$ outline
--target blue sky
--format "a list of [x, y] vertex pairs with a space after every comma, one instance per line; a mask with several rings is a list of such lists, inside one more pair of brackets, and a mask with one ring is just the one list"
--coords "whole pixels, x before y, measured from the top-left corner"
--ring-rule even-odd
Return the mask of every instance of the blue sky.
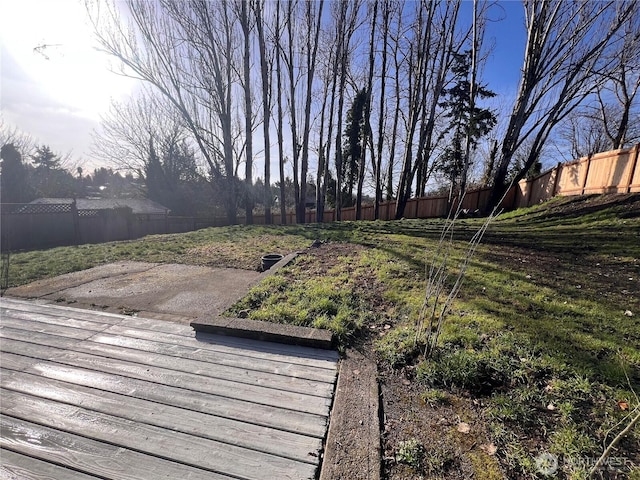
[[517, 88], [523, 61], [523, 53], [526, 40], [526, 33], [524, 23], [524, 10], [521, 1], [511, 0], [501, 2], [491, 7], [489, 16], [491, 20], [487, 25], [485, 42], [494, 44], [494, 48], [488, 59], [487, 65], [484, 74], [484, 80], [489, 83], [489, 87], [497, 93], [501, 93], [505, 90], [512, 90], [514, 94]]
[[[86, 21], [83, 4], [78, 0], [0, 0], [0, 38], [1, 46], [0, 93], [2, 116], [5, 122], [16, 126], [62, 154], [70, 152], [75, 159], [85, 161], [90, 159], [91, 131], [98, 126], [100, 115], [107, 112], [111, 99], [124, 100], [136, 89], [136, 82], [109, 72], [110, 59], [95, 51], [90, 28]], [[514, 0], [499, 2], [491, 7], [485, 42], [494, 46], [486, 64], [483, 80], [494, 92], [510, 101], [517, 88], [525, 39], [522, 2]], [[471, 19], [472, 1], [465, 1], [462, 14]], [[42, 44], [54, 45], [44, 51], [46, 55], [33, 50]]]

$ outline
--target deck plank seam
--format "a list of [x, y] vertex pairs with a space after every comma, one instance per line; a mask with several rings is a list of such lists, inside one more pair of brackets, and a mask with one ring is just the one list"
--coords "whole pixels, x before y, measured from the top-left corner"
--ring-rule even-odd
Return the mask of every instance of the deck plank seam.
[[[324, 399], [328, 399], [330, 395], [311, 393], [305, 393], [295, 390], [247, 381], [243, 381], [236, 379], [232, 380], [220, 376], [206, 375], [199, 373], [194, 373], [184, 370], [180, 370], [164, 367], [158, 367], [150, 363], [142, 363], [93, 353], [89, 353], [75, 350], [73, 346], [64, 349], [43, 344], [36, 342], [31, 342], [24, 340], [11, 340], [11, 342], [21, 342], [48, 348], [55, 351], [55, 356], [46, 359], [27, 355], [22, 355], [32, 358], [51, 361], [65, 365], [73, 365], [70, 360], [64, 361], [59, 357], [66, 355], [66, 352], [70, 352], [120, 362], [125, 365], [148, 367], [150, 366], [167, 372], [171, 375], [191, 375], [200, 376], [209, 379], [218, 380], [272, 390], [275, 391], [301, 395], [309, 397]], [[22, 354], [12, 351], [6, 351], [6, 353]], [[330, 387], [331, 383], [322, 383]], [[295, 379], [297, 377], [286, 377]]]
[[[98, 413], [105, 416], [117, 418], [137, 424], [146, 425], [160, 429], [169, 432], [177, 432], [191, 437], [204, 439], [231, 446], [268, 455], [311, 465], [316, 465], [315, 459], [312, 460], [297, 458], [288, 455], [271, 452], [258, 448], [231, 442], [217, 437], [213, 437], [202, 434], [194, 433], [177, 428], [171, 428], [147, 421], [135, 420], [124, 416], [111, 413], [105, 411], [74, 403], [51, 399], [33, 392], [26, 392], [2, 386], [0, 390], [10, 391], [20, 395], [34, 397], [54, 404], [58, 403], [86, 411]], [[73, 429], [55, 428], [32, 419], [20, 417], [3, 412], [4, 415], [10, 416], [68, 433], [70, 433], [117, 446], [123, 446], [113, 442], [108, 442], [89, 436], [80, 434]], [[306, 436], [303, 433], [299, 436]], [[317, 437], [309, 437], [317, 439]]]
[[[250, 404], [276, 408], [283, 410], [295, 412], [299, 412], [324, 418], [327, 415], [318, 413], [294, 409], [272, 404], [226, 395], [213, 393], [205, 391], [173, 384], [160, 382], [156, 382], [149, 380], [136, 378], [122, 373], [118, 373], [117, 376], [129, 379], [145, 381], [150, 384], [155, 385], [170, 387], [182, 390], [186, 392], [195, 392], [201, 394], [222, 398], [242, 401]], [[42, 361], [39, 363], [46, 362], [55, 363], [66, 367], [102, 373], [111, 373], [100, 370], [82, 367], [78, 367], [72, 364], [58, 361], [54, 359], [43, 359], [38, 357], [34, 357], [17, 353], [4, 351], [6, 353], [10, 353], [14, 355], [22, 356]], [[322, 398], [329, 399], [325, 397], [313, 397], [316, 398]]]
[[[114, 393], [122, 396], [163, 406], [174, 407], [179, 408], [188, 412], [207, 414], [214, 417], [237, 421], [245, 424], [272, 429], [289, 433], [297, 434], [312, 438], [319, 439], [324, 438], [325, 434], [302, 433], [298, 430], [293, 429], [280, 425], [276, 426], [272, 424], [240, 420], [228, 415], [210, 413], [201, 409], [190, 408], [182, 405], [177, 405], [139, 396], [102, 389], [94, 386], [88, 386], [78, 383], [68, 382], [64, 380], [54, 378], [44, 377], [47, 380], [52, 380], [72, 386], [79, 386], [107, 393]], [[323, 420], [327, 423], [328, 416], [309, 412], [302, 412], [277, 406], [261, 404], [260, 406], [285, 412], [293, 412], [314, 418], [318, 420]], [[218, 398], [234, 400], [243, 403], [257, 403], [228, 397], [224, 397], [214, 394], [205, 394], [214, 399]], [[15, 372], [18, 374], [25, 374], [38, 377], [32, 373], [10, 368], [4, 368], [5, 371]], [[172, 388], [178, 388], [180, 387], [169, 386]]]
[[[227, 472], [214, 468], [171, 457], [167, 455], [155, 453], [139, 448], [128, 446], [124, 446], [123, 444], [86, 435], [73, 430], [57, 427], [51, 427], [51, 426], [39, 421], [5, 413], [1, 413], [0, 418], [3, 416], [11, 418], [17, 421], [25, 422], [83, 438], [96, 442], [155, 458], [157, 458], [177, 464], [225, 476], [239, 480], [256, 480], [249, 477], [242, 476]], [[317, 470], [318, 466], [315, 462], [311, 463], [279, 456], [277, 455], [243, 447], [238, 447], [234, 445], [226, 444], [232, 447], [257, 452], [261, 454], [278, 458], [283, 458], [301, 464], [314, 466]], [[162, 429], [170, 432], [172, 430]]]
[[[130, 346], [122, 346], [115, 343], [111, 343], [104, 341], [96, 341], [97, 335], [105, 335], [102, 331], [88, 338], [75, 338], [48, 332], [39, 331], [38, 334], [54, 337], [69, 339], [75, 341], [74, 352], [88, 354], [92, 354], [106, 358], [119, 359], [105, 354], [101, 355], [97, 353], [89, 347], [82, 349], [85, 342], [89, 342], [99, 346], [107, 346], [133, 352], [137, 352], [146, 353], [150, 356], [162, 356], [168, 358], [184, 359], [206, 365], [218, 365], [229, 369], [244, 370], [261, 374], [274, 376], [280, 378], [287, 378], [317, 383], [327, 385], [331, 385], [335, 383], [335, 377], [337, 374], [337, 366], [334, 370], [324, 369], [321, 370], [330, 374], [336, 371], [331, 380], [325, 380], [302, 375], [293, 375], [274, 371], [267, 369], [252, 368], [248, 366], [237, 366], [219, 361], [207, 360], [196, 358], [190, 355], [171, 354], [170, 352], [155, 352]], [[37, 341], [37, 339], [25, 340], [12, 339], [10, 333], [13, 329], [27, 333], [33, 332], [24, 328], [20, 328], [12, 326], [3, 326], [9, 334], [6, 338], [16, 341], [23, 341], [52, 348], [59, 348], [43, 342], [43, 340]], [[171, 344], [150, 341], [150, 343], [166, 346], [172, 346]], [[286, 367], [288, 362], [273, 360], [269, 362], [279, 363]], [[247, 358], [240, 355], [228, 354], [233, 357]], [[175, 370], [188, 373], [188, 370]], [[206, 375], [212, 378], [222, 378]], [[116, 337], [113, 335], [108, 335], [108, 337]], [[300, 366], [307, 369], [307, 366]]]

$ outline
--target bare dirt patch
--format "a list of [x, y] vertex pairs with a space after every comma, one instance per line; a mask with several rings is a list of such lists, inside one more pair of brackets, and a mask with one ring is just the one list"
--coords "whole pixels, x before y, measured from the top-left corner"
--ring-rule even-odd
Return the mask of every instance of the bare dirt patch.
[[265, 234], [253, 237], [245, 238], [240, 242], [236, 241], [221, 241], [205, 245], [195, 246], [185, 251], [185, 256], [195, 264], [222, 267], [236, 268], [248, 270], [261, 271], [261, 256], [275, 253], [285, 255], [308, 245], [309, 241], [271, 234]]
[[383, 466], [384, 478], [398, 480], [414, 480], [418, 471], [427, 478], [444, 478], [452, 480], [475, 478], [492, 479], [503, 478], [495, 458], [496, 448], [487, 437], [480, 407], [482, 402], [464, 396], [438, 392], [437, 400], [412, 380], [410, 370], [399, 371], [380, 371], [380, 378], [383, 403]]

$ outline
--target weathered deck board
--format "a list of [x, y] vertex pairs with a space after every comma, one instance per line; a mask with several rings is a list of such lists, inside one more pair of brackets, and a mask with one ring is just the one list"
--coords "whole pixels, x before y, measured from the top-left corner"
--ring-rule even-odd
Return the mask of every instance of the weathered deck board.
[[206, 378], [199, 375], [155, 366], [77, 352], [71, 350], [12, 340], [4, 338], [2, 342], [2, 352], [41, 358], [48, 361], [128, 377], [160, 384], [176, 386], [185, 389], [248, 401], [272, 406], [321, 415], [327, 415], [330, 404], [330, 398], [275, 389], [253, 384], [241, 383], [227, 380]]
[[[153, 340], [144, 340], [132, 337], [102, 333], [97, 327], [94, 334], [88, 337], [93, 342], [149, 352], [185, 358], [223, 365], [240, 367], [246, 369], [297, 377], [329, 383], [333, 383], [335, 379], [335, 371], [325, 368], [295, 364], [285, 361], [280, 358], [261, 358], [257, 362], [255, 357], [231, 352], [221, 352], [207, 348], [203, 348], [203, 344], [196, 342], [192, 339], [188, 339], [189, 344], [184, 345]], [[4, 327], [22, 329], [31, 332], [39, 332], [72, 338], [87, 339], [87, 332], [77, 327], [70, 327], [64, 323], [59, 324], [61, 328], [56, 328], [55, 324], [47, 323], [34, 320], [16, 318], [12, 315], [2, 316]]]
[[[281, 359], [284, 357], [291, 363], [308, 366], [331, 369], [337, 359], [334, 352], [328, 351], [329, 355], [322, 352], [328, 352], [324, 350], [316, 349], [315, 355], [306, 357], [301, 355], [297, 355], [291, 354], [296, 349], [304, 348], [306, 347], [283, 346], [282, 350], [271, 353], [270, 351], [254, 349], [250, 349], [247, 347], [253, 343], [250, 339], [242, 343], [238, 343], [238, 346], [242, 346], [244, 352], [238, 353], [238, 347], [229, 347], [221, 343], [207, 343], [207, 334], [198, 334], [198, 338], [202, 349], [217, 351], [232, 351], [258, 360]], [[115, 325], [104, 331], [109, 334], [150, 340], [181, 345], [193, 345], [193, 339], [180, 335], [141, 329], [124, 325]], [[216, 337], [218, 341], [225, 337]]]
[[4, 390], [2, 408], [7, 416], [51, 427], [64, 432], [72, 432], [88, 438], [103, 442], [115, 443], [123, 447], [161, 458], [169, 459], [192, 466], [225, 473], [243, 478], [313, 478], [316, 466], [274, 455], [178, 432], [82, 408]]
[[111, 326], [113, 324], [101, 322], [76, 319], [65, 316], [51, 316], [36, 313], [32, 314], [28, 312], [3, 309], [2, 310], [0, 315], [4, 318], [9, 318], [36, 321], [48, 324], [58, 325], [91, 331], [102, 331]]
[[320, 438], [324, 437], [326, 426], [326, 417], [257, 404], [250, 404], [250, 409], [246, 401], [219, 397], [212, 395], [144, 381], [53, 363], [47, 363], [28, 357], [6, 353], [2, 357], [2, 369], [8, 371], [27, 372], [30, 368], [34, 374], [44, 379], [58, 380], [76, 386], [85, 386], [120, 394], [131, 398], [145, 400], [162, 405], [173, 405], [184, 409], [213, 415], [300, 434]]
[[[201, 343], [210, 344], [206, 347], [218, 351], [232, 351], [237, 352], [238, 347], [242, 349], [244, 355], [255, 355], [259, 358], [263, 358], [265, 354], [274, 353], [280, 358], [287, 357], [295, 362], [297, 356], [302, 364], [311, 364], [315, 360], [320, 360], [319, 367], [325, 366], [331, 370], [333, 362], [337, 361], [338, 357], [337, 353], [329, 350], [280, 344], [240, 338], [223, 336], [208, 333], [198, 332], [195, 336]], [[70, 313], [74, 314], [73, 319], [116, 325], [123, 323], [123, 318], [127, 320], [123, 324], [133, 328], [134, 332], [138, 330], [149, 330], [155, 333], [165, 333], [183, 336], [193, 340], [194, 334], [191, 329], [182, 324], [138, 317], [130, 317], [101, 311], [83, 310], [57, 305], [46, 305], [34, 304], [21, 300], [11, 299], [13, 311], [31, 311], [32, 308], [39, 313], [44, 313], [51, 317], [71, 318]]]
[[[91, 355], [97, 355], [137, 363], [148, 363], [156, 366], [213, 378], [257, 385], [326, 397], [332, 390], [332, 383], [309, 380], [302, 378], [250, 369], [247, 360], [239, 357], [246, 366], [240, 365], [217, 365], [215, 369], [211, 369], [211, 363], [182, 357], [180, 362], [176, 362], [176, 357], [159, 353], [109, 345], [113, 343], [107, 340], [105, 344], [100, 344], [100, 339], [106, 340], [105, 335], [91, 337], [88, 342], [77, 342], [64, 345], [58, 338], [53, 340], [66, 350]], [[55, 347], [47, 336], [53, 333], [49, 331], [43, 332], [38, 323], [24, 320], [17, 321], [12, 318], [4, 318], [3, 323], [6, 328], [31, 330], [27, 341]], [[282, 363], [277, 370], [285, 370], [288, 365]], [[72, 336], [68, 338], [78, 338]]]
[[[125, 318], [126, 331], [113, 319], [114, 314], [109, 314], [102, 312], [82, 311], [82, 319], [69, 317], [68, 311], [73, 309], [51, 305], [56, 315], [36, 315], [30, 316], [24, 304], [19, 303], [20, 310], [1, 308], [2, 317], [18, 316], [27, 314], [29, 320], [38, 320], [67, 327], [78, 325], [80, 329], [101, 331], [110, 326], [114, 327], [114, 333], [132, 338], [145, 339], [150, 338], [155, 341], [164, 341], [172, 344], [186, 346], [195, 345], [194, 336], [196, 337], [198, 346], [214, 352], [230, 352], [236, 355], [240, 355], [267, 360], [271, 358], [276, 358], [281, 362], [284, 358], [290, 363], [311, 366], [321, 369], [326, 368], [333, 371], [332, 366], [338, 358], [337, 353], [333, 351], [288, 345], [222, 336], [199, 332], [195, 335], [191, 329], [181, 324], [135, 317], [119, 316], [121, 324]], [[81, 326], [82, 322], [86, 322], [87, 328]], [[42, 310], [42, 305], [36, 305]]]
[[[13, 450], [23, 455], [54, 464], [67, 466], [85, 473], [103, 478], [129, 480], [154, 479], [227, 480], [233, 478], [228, 476], [174, 462], [163, 458], [154, 457], [109, 443], [100, 442], [80, 436], [0, 414], [0, 448]], [[30, 472], [35, 477], [36, 472]]]
[[81, 329], [79, 328], [65, 326], [24, 319], [15, 318], [10, 314], [2, 316], [2, 326], [7, 327], [19, 328], [34, 333], [40, 333], [61, 336], [72, 339], [85, 340], [95, 335], [95, 331]]
[[94, 480], [99, 477], [92, 476], [63, 467], [49, 463], [8, 450], [0, 450], [0, 478], [5, 479], [24, 479], [37, 477], [40, 480], [58, 480], [62, 479], [71, 480]]
[[287, 451], [287, 457], [309, 463], [309, 452], [317, 451], [321, 446], [321, 439], [256, 425], [249, 423], [198, 412], [194, 412], [168, 405], [155, 405], [143, 400], [137, 399], [114, 393], [43, 378], [22, 372], [4, 371], [0, 373], [0, 384], [3, 389], [3, 402], [7, 397], [10, 403], [14, 393], [24, 394], [70, 405], [89, 409], [101, 413], [118, 415], [129, 420], [156, 426], [251, 449], [259, 450], [264, 449], [266, 453], [280, 454]]
[[12, 311], [17, 311], [39, 313], [44, 314], [49, 317], [58, 316], [82, 320], [99, 321], [105, 323], [119, 324], [122, 320], [122, 315], [112, 313], [93, 310], [86, 310], [55, 304], [48, 303], [44, 304], [26, 300], [21, 300], [11, 298], [11, 305], [7, 307]]
[[195, 333], [185, 325], [2, 298], [0, 307], [1, 425], [0, 455], [6, 455], [0, 474], [25, 478], [124, 478], [149, 479], [164, 478], [207, 479], [315, 478], [336, 377], [337, 355], [333, 352]]

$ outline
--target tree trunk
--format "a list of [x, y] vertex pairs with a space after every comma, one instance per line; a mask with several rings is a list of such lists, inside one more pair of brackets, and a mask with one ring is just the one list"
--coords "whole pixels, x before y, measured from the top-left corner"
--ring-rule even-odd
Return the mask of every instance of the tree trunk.
[[[417, 77], [411, 91], [409, 131], [406, 140], [404, 160], [397, 195], [395, 218], [402, 218], [407, 203], [411, 195], [411, 188], [418, 168], [422, 167], [425, 174], [424, 178], [425, 184], [428, 173], [428, 161], [431, 154], [437, 112], [436, 108], [444, 90], [451, 61], [452, 54], [460, 48], [455, 34], [460, 1], [445, 3], [437, 25], [435, 21], [435, 9], [439, 7], [433, 3], [429, 3], [425, 28], [418, 46], [418, 61], [416, 67]], [[413, 152], [412, 145], [418, 120], [420, 124], [419, 137], [415, 151], [416, 161], [412, 158]], [[432, 95], [429, 99], [429, 109], [427, 109], [427, 94]], [[434, 31], [439, 24], [440, 32]]]
[[261, 69], [262, 91], [262, 97], [264, 116], [263, 122], [264, 150], [265, 165], [264, 168], [264, 193], [263, 199], [265, 211], [265, 224], [272, 224], [271, 211], [272, 201], [270, 171], [271, 156], [270, 133], [271, 101], [271, 93], [270, 70], [266, 55], [266, 47], [262, 14], [262, 2], [265, 0], [257, 0], [255, 4], [256, 14], [256, 25], [258, 32], [258, 40]]
[[326, 152], [330, 144], [330, 132], [328, 140], [325, 145], [324, 137], [326, 114], [327, 103], [329, 95], [328, 93], [329, 87], [329, 77], [328, 73], [331, 65], [331, 57], [329, 56], [327, 63], [327, 73], [324, 84], [322, 108], [321, 113], [319, 135], [318, 158], [318, 169], [316, 179], [316, 223], [322, 223], [324, 219], [324, 212], [326, 197], [326, 187], [328, 172], [326, 168], [328, 161], [328, 152]]
[[[476, 94], [477, 70], [478, 69], [477, 62], [481, 42], [479, 38], [478, 23], [478, 0], [473, 0], [472, 38], [471, 61], [469, 88], [469, 124], [474, 125], [474, 118]], [[470, 166], [471, 145], [473, 140], [472, 133], [469, 128], [467, 128], [465, 144], [465, 150], [463, 160], [462, 171], [460, 177], [460, 196], [459, 205], [461, 205], [464, 196], [466, 192], [469, 166]]]
[[408, 126], [405, 138], [405, 145], [402, 168], [399, 181], [397, 193], [395, 213], [394, 218], [399, 219], [403, 217], [406, 205], [410, 197], [415, 170], [413, 162], [413, 146], [415, 134], [422, 111], [423, 86], [426, 81], [424, 73], [426, 73], [428, 36], [430, 34], [433, 6], [429, 7], [427, 20], [423, 21], [421, 4], [418, 8], [418, 16], [415, 23], [415, 28], [419, 31], [417, 45], [411, 50], [409, 58], [409, 79], [408, 90], [409, 94], [408, 113]]
[[380, 204], [382, 201], [382, 191], [381, 178], [383, 143], [384, 136], [385, 104], [386, 86], [387, 64], [389, 23], [390, 13], [390, 4], [389, 0], [383, 0], [382, 10], [383, 9], [382, 17], [383, 21], [382, 44], [382, 54], [380, 94], [377, 147], [377, 154], [374, 169], [375, 181], [374, 219], [380, 219]]
[[245, 171], [245, 220], [247, 225], [253, 224], [253, 210], [254, 206], [253, 193], [253, 156], [252, 121], [253, 114], [252, 109], [250, 66], [250, 30], [247, 6], [247, 2], [241, 0], [240, 22], [243, 33], [244, 40], [243, 63], [243, 77], [245, 100], [245, 146], [246, 150]]
[[[331, 148], [335, 107], [336, 93], [338, 80], [336, 75], [333, 74], [331, 84], [331, 98], [328, 118], [329, 120], [324, 167], [323, 197], [326, 201], [329, 185], [329, 160], [331, 157]], [[337, 67], [337, 59], [338, 51], [336, 51], [336, 59], [334, 59], [334, 65], [333, 72], [335, 72]], [[334, 193], [334, 199], [337, 199], [337, 193]]]
[[286, 60], [289, 83], [289, 107], [291, 135], [293, 150], [292, 154], [293, 158], [293, 172], [294, 194], [296, 216], [296, 220], [299, 221], [300, 203], [300, 190], [299, 165], [301, 145], [299, 144], [298, 137], [297, 121], [295, 104], [296, 98], [295, 64], [294, 41], [294, 16], [293, 12], [294, 2], [289, 2], [287, 12], [288, 55]]
[[339, 69], [338, 105], [335, 146], [336, 144], [336, 156], [335, 160], [336, 172], [336, 188], [335, 197], [336, 201], [335, 210], [335, 220], [340, 222], [341, 218], [342, 201], [343, 163], [341, 143], [342, 139], [342, 120], [344, 104], [344, 94], [346, 78], [346, 71], [347, 57], [345, 43], [346, 42], [344, 25], [346, 20], [346, 13], [348, 4], [345, 0], [341, 0], [340, 5], [340, 15], [337, 27], [338, 41], [336, 55], [336, 73]]
[[[389, 162], [387, 172], [386, 195], [387, 202], [393, 200], [393, 176], [395, 163], [396, 141], [398, 134], [399, 115], [401, 108], [401, 92], [400, 63], [398, 59], [398, 55], [399, 45], [397, 39], [394, 47], [395, 95], [396, 103], [394, 111], [389, 159]], [[401, 15], [398, 15], [398, 32], [400, 29]]]
[[277, 98], [278, 108], [277, 131], [278, 142], [279, 160], [280, 192], [280, 196], [279, 200], [280, 206], [281, 224], [285, 226], [287, 222], [286, 207], [285, 174], [284, 165], [285, 161], [283, 139], [283, 118], [284, 114], [282, 104], [282, 97], [283, 93], [282, 88], [281, 63], [282, 47], [280, 33], [280, 13], [281, 9], [280, 4], [280, 0], [277, 0], [276, 9], [276, 24], [275, 29], [277, 33], [275, 59], [276, 57]]
[[[371, 132], [370, 121], [371, 100], [372, 90], [374, 65], [375, 63], [375, 33], [377, 21], [378, 4], [378, 0], [374, 0], [373, 7], [373, 13], [371, 23], [370, 50], [369, 53], [369, 71], [367, 85], [367, 97], [365, 102], [364, 115], [362, 138], [362, 155], [360, 160], [360, 164], [358, 180], [356, 204], [356, 220], [360, 220], [362, 215], [362, 200], [366, 161], [366, 153], [369, 136]], [[375, 170], [375, 159], [372, 151], [372, 161]]]
[[[306, 195], [309, 149], [309, 137], [311, 126], [310, 115], [311, 117], [311, 103], [319, 36], [324, 0], [320, 0], [319, 5], [315, 29], [313, 33], [313, 43], [310, 34], [308, 37], [307, 50], [308, 54], [307, 59], [307, 78], [306, 99], [304, 117], [304, 124], [302, 148], [301, 177], [300, 197], [298, 202], [297, 215], [297, 223], [306, 223]], [[313, 27], [312, 2], [306, 2], [307, 21], [307, 25], [311, 32]]]

